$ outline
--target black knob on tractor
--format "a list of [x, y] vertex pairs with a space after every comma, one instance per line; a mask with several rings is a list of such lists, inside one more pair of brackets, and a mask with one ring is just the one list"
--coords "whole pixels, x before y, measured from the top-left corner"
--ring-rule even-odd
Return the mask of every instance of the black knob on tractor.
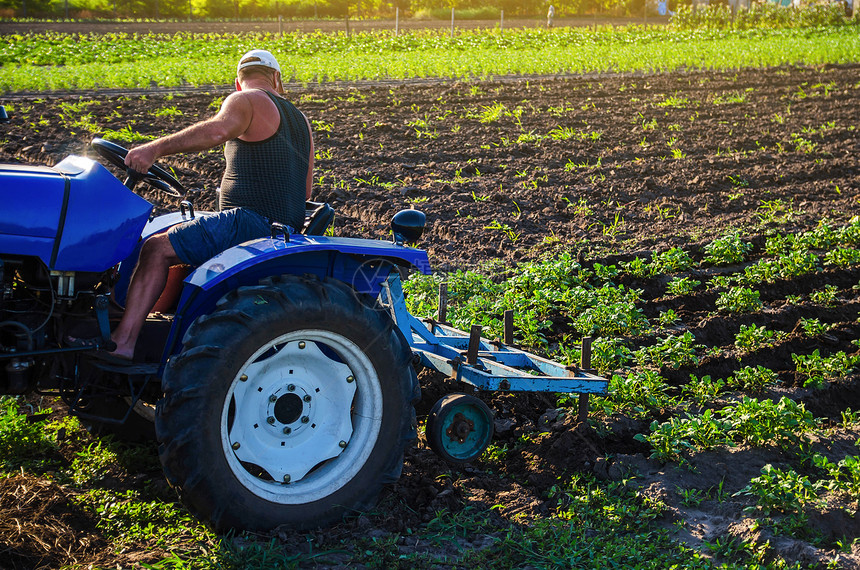
[[391, 226], [394, 236], [394, 242], [401, 245], [404, 243], [413, 243], [419, 240], [424, 230], [426, 220], [426, 216], [423, 212], [416, 210], [401, 210], [392, 219]]

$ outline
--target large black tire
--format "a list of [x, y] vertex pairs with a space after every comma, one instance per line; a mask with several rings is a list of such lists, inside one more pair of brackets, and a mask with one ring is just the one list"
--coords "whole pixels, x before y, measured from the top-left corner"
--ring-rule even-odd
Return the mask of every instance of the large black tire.
[[188, 508], [220, 532], [231, 530], [268, 530], [282, 524], [299, 530], [331, 524], [347, 514], [372, 508], [383, 484], [396, 481], [402, 470], [404, 447], [416, 437], [414, 403], [420, 393], [409, 346], [386, 312], [342, 283], [308, 277], [285, 276], [265, 280], [257, 287], [243, 287], [223, 297], [211, 315], [200, 317], [185, 334], [183, 352], [170, 360], [163, 381], [165, 395], [156, 408], [156, 428], [163, 471]]

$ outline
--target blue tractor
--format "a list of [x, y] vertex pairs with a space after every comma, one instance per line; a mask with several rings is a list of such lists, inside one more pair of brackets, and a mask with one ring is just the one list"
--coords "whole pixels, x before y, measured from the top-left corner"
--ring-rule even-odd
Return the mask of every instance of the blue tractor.
[[[583, 414], [589, 393], [606, 392], [606, 381], [587, 368], [566, 367], [515, 348], [508, 342], [483, 338], [477, 326], [467, 334], [449, 326], [444, 318], [420, 320], [407, 312], [400, 280], [411, 272], [431, 273], [426, 252], [409, 246], [423, 232], [424, 214], [406, 209], [392, 218], [393, 242], [324, 236], [334, 212], [327, 205], [309, 203], [304, 230], [291, 236], [275, 224], [271, 237], [243, 243], [194, 268], [172, 268], [168, 286], [147, 321], [133, 362], [120, 364], [95, 357], [94, 347], [64, 347], [66, 336], [97, 336], [109, 343], [111, 321], [119, 317], [143, 238], [201, 214], [185, 201], [179, 211], [154, 217], [153, 205], [131, 190], [140, 180], [169, 194], [182, 195], [183, 187], [172, 175], [156, 166], [142, 177], [129, 176], [123, 183], [99, 162], [72, 154], [53, 167], [0, 164], [0, 394], [57, 394], [88, 425], [133, 436], [154, 430], [165, 475], [189, 509], [219, 531], [235, 529], [267, 530], [283, 524], [298, 529], [325, 525], [372, 506], [383, 485], [400, 477], [405, 447], [416, 438], [415, 404], [421, 395], [415, 367], [428, 366], [481, 390], [577, 392]], [[478, 458], [493, 437], [493, 415], [484, 402], [470, 394], [443, 396], [427, 417], [426, 434], [430, 447], [453, 464]], [[122, 168], [126, 149], [96, 138], [91, 145], [104, 160]]]

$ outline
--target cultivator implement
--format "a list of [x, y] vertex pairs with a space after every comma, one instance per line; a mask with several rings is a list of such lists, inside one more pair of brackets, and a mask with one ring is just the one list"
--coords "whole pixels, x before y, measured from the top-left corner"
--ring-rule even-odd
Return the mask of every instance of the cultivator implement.
[[[597, 375], [590, 365], [591, 339], [583, 339], [580, 367], [564, 365], [513, 347], [513, 311], [506, 311], [504, 318], [504, 340], [483, 338], [481, 325], [473, 325], [468, 333], [455, 328], [445, 322], [447, 296], [443, 285], [440, 290], [439, 319], [420, 319], [410, 314], [406, 308], [400, 275], [395, 272], [390, 275], [383, 286], [382, 302], [388, 305], [399, 328], [411, 345], [417, 362], [473, 387], [478, 391], [575, 393], [579, 395], [579, 420], [584, 421], [587, 415], [589, 394], [604, 394], [609, 381]], [[439, 400], [428, 418], [427, 437], [432, 448], [450, 462], [465, 463], [479, 456], [491, 441], [493, 428], [493, 414], [482, 401], [471, 395], [448, 395]]]

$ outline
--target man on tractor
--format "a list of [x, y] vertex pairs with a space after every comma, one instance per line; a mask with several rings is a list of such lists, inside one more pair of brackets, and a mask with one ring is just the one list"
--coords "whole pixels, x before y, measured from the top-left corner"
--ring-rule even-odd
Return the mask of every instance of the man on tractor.
[[[307, 119], [292, 103], [285, 99], [279, 64], [269, 51], [251, 50], [241, 57], [237, 67], [236, 90], [226, 98], [215, 116], [179, 131], [131, 149], [124, 160], [128, 169], [145, 174], [158, 158], [177, 153], [206, 150], [225, 144], [226, 168], [221, 182], [219, 212], [210, 216], [200, 216], [150, 237], [144, 243], [130, 282], [124, 314], [111, 335], [113, 350], [96, 353], [102, 359], [126, 361], [133, 359], [136, 342], [147, 316], [164, 290], [170, 266], [178, 264], [199, 265], [222, 251], [249, 240], [269, 236], [274, 222], [287, 226], [287, 231], [300, 229], [304, 221], [305, 201], [310, 198], [313, 175], [314, 149], [311, 126]], [[66, 338], [69, 346], [97, 346], [101, 339]]]

